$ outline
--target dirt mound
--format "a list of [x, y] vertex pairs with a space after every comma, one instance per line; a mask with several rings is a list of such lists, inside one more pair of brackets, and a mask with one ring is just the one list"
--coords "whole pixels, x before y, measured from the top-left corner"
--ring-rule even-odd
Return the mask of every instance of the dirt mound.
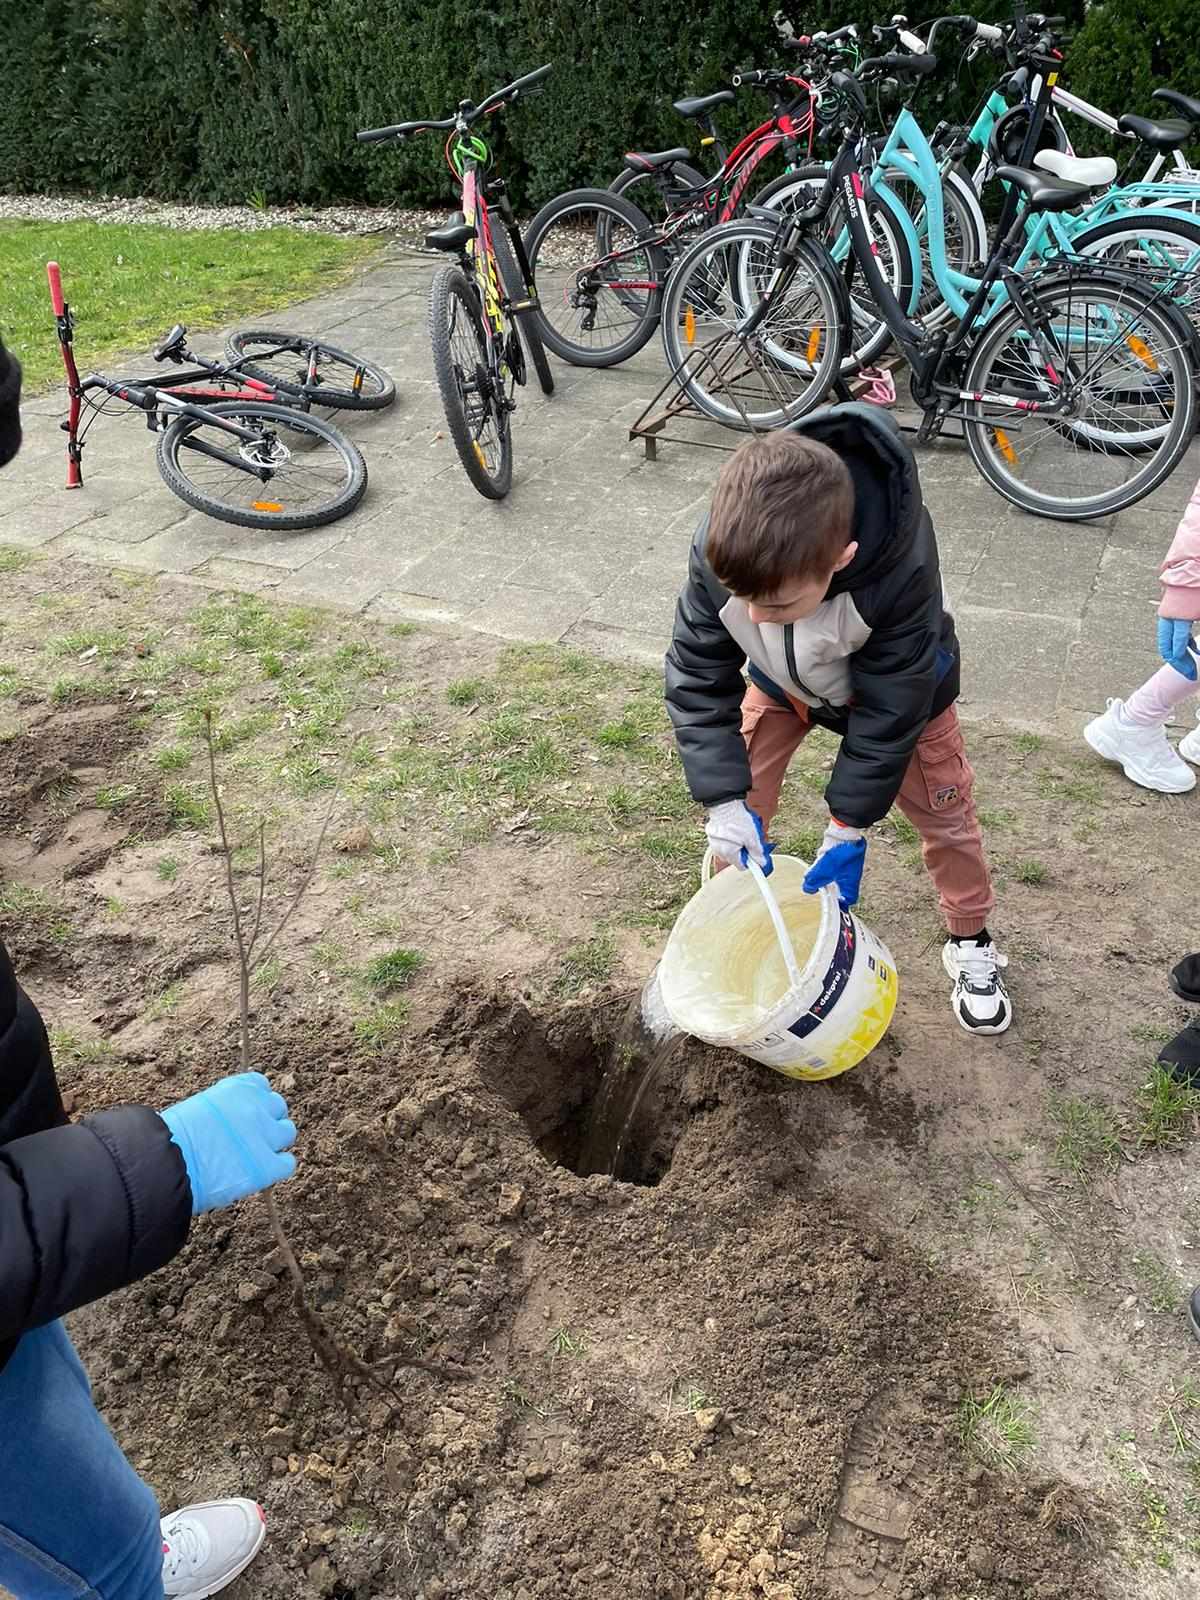
[[[198, 1225], [179, 1264], [80, 1316], [99, 1401], [165, 1500], [221, 1492], [260, 1492], [275, 1534], [253, 1578], [255, 1595], [438, 1600], [474, 1592], [498, 1600], [564, 1595], [649, 1600], [738, 1595], [814, 1600], [859, 1596], [1082, 1599], [1100, 1594], [1082, 1524], [1042, 1488], [985, 1473], [962, 1455], [954, 1425], [962, 1392], [1011, 1373], [1015, 1363], [970, 1281], [941, 1274], [895, 1240], [864, 1227], [818, 1184], [780, 1109], [791, 1088], [768, 1072], [687, 1043], [662, 1076], [641, 1184], [579, 1176], [566, 1166], [601, 1080], [619, 1010], [566, 1009], [547, 1019], [496, 995], [463, 1000], [401, 1055], [371, 1063], [356, 1055], [334, 1014], [261, 1007], [259, 1060], [291, 1098], [302, 1133], [300, 1174], [279, 1196], [322, 1313], [370, 1361], [411, 1354], [464, 1363], [470, 1376], [455, 1383], [397, 1369], [395, 1404], [362, 1390], [360, 1419], [340, 1415], [298, 1326], [256, 1202]], [[230, 1034], [172, 1065], [172, 1095], [236, 1065]], [[89, 1100], [162, 1096], [154, 1068], [124, 1064], [119, 1076], [90, 1074]]]

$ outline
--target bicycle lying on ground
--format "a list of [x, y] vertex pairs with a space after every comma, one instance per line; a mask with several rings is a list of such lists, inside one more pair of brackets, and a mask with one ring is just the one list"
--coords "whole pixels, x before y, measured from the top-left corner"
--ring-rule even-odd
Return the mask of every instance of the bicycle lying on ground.
[[[296, 344], [291, 356], [302, 359], [305, 382], [294, 375], [285, 388], [243, 373], [241, 360], [229, 362], [202, 361], [186, 347], [186, 330], [177, 323], [154, 351], [156, 361], [193, 362], [193, 368], [163, 377], [114, 380], [96, 372], [81, 380], [74, 355], [74, 316], [63, 295], [59, 264], [50, 262], [47, 273], [68, 389], [67, 488], [82, 487], [82, 452], [86, 435], [95, 418], [116, 408], [90, 397], [100, 393], [146, 414], [148, 429], [157, 435], [156, 463], [166, 485], [189, 505], [216, 518], [249, 528], [295, 530], [319, 527], [348, 514], [361, 500], [367, 485], [367, 467], [359, 449], [328, 422], [305, 413], [310, 404], [362, 405], [365, 377], [355, 397], [352, 383], [341, 399], [339, 385], [315, 382], [324, 365], [316, 353], [328, 348], [289, 334], [270, 337]], [[375, 374], [371, 381], [376, 396], [392, 383], [383, 370], [336, 351], [359, 372]]]
[[[814, 271], [813, 256], [831, 206], [840, 201], [849, 222], [850, 265], [861, 273], [878, 312], [912, 369], [911, 394], [925, 415], [918, 438], [933, 437], [951, 417], [960, 423], [976, 469], [1005, 497], [1027, 511], [1062, 520], [1089, 520], [1132, 505], [1164, 481], [1188, 447], [1197, 413], [1192, 327], [1173, 302], [1172, 284], [1161, 268], [1145, 275], [1068, 253], [1015, 270], [1026, 243], [1025, 220], [1015, 201], [995, 236], [988, 259], [969, 287], [952, 281], [939, 240], [943, 224], [937, 181], [926, 195], [939, 290], [963, 307], [955, 322], [931, 332], [909, 318], [878, 264], [867, 206], [866, 81], [923, 79], [937, 66], [934, 56], [890, 54], [864, 62], [856, 74], [835, 73], [845, 139], [814, 205], [777, 222], [732, 222], [699, 239], [674, 267], [663, 303], [661, 327], [669, 361], [687, 393], [705, 413], [731, 426], [781, 426], [823, 403], [837, 379], [837, 358], [846, 341], [846, 303], [829, 292], [829, 274]], [[996, 171], [1034, 214], [1063, 212], [1087, 199], [1087, 188], [1043, 172], [1002, 165]], [[755, 415], [732, 395], [726, 375], [734, 361], [770, 380], [773, 390]], [[705, 363], [691, 360], [700, 333], [709, 347]]]
[[[471, 483], [484, 496], [498, 500], [508, 494], [512, 478], [511, 414], [515, 408], [514, 389], [527, 381], [522, 335], [544, 394], [553, 393], [554, 383], [535, 320], [538, 291], [502, 178], [486, 176], [493, 160], [487, 141], [472, 129], [485, 117], [537, 91], [552, 69], [548, 64], [485, 97], [478, 106], [464, 99], [451, 117], [440, 120], [418, 120], [358, 132], [359, 142], [401, 141], [422, 131], [449, 131], [445, 158], [461, 189], [461, 211], [457, 219], [427, 235], [428, 246], [459, 258], [435, 276], [430, 299], [430, 330], [435, 374], [451, 436]], [[504, 229], [493, 231], [490, 200]]]

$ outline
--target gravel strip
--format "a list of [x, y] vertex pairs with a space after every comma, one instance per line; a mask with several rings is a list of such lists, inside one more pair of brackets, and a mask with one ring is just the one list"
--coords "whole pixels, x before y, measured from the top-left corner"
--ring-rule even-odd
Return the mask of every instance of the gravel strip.
[[148, 222], [183, 229], [235, 228], [241, 231], [260, 231], [281, 225], [310, 232], [370, 234], [391, 233], [422, 241], [428, 229], [442, 225], [453, 208], [450, 204], [435, 210], [398, 207], [331, 206], [327, 207], [271, 206], [261, 209], [247, 205], [197, 205], [139, 197], [81, 197], [0, 195], [0, 220]]

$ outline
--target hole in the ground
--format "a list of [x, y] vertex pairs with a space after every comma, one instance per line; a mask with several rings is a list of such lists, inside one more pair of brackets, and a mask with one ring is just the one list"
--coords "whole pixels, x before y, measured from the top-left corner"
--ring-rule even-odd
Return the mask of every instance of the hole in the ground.
[[538, 1149], [548, 1161], [584, 1175], [602, 1171], [630, 1183], [655, 1186], [669, 1170], [687, 1113], [678, 1093], [678, 1076], [670, 1071], [670, 1052], [654, 1049], [630, 1022], [628, 1004], [606, 1006], [589, 1015], [578, 1009], [541, 1019], [520, 1006], [509, 1013], [487, 1043], [487, 1079], [524, 1120]]

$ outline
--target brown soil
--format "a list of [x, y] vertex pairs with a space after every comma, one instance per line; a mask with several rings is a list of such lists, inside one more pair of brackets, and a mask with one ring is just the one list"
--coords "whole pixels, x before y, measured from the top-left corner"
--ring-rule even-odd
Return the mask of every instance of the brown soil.
[[[1059, 792], [1075, 771], [1071, 750], [1022, 754], [981, 741], [978, 763], [988, 797], [1017, 812], [1054, 867], [1050, 886], [1004, 885], [1001, 924], [1021, 1021], [1003, 1042], [963, 1041], [949, 1020], [928, 888], [903, 840], [876, 839], [865, 915], [895, 949], [903, 1000], [890, 1038], [859, 1070], [824, 1085], [795, 1085], [745, 1061], [685, 1042], [642, 1107], [620, 1180], [573, 1171], [627, 1012], [663, 937], [620, 931], [621, 970], [611, 984], [570, 1002], [554, 998], [554, 951], [587, 936], [626, 869], [619, 842], [599, 865], [567, 838], [516, 824], [461, 852], [451, 873], [416, 863], [401, 880], [357, 872], [356, 816], [339, 817], [331, 850], [282, 946], [282, 973], [254, 994], [255, 1058], [288, 1097], [301, 1133], [299, 1175], [278, 1194], [315, 1302], [339, 1335], [373, 1363], [411, 1355], [467, 1367], [455, 1381], [397, 1367], [394, 1400], [362, 1388], [357, 1418], [342, 1414], [296, 1320], [259, 1201], [201, 1220], [173, 1266], [71, 1319], [104, 1412], [164, 1504], [226, 1493], [255, 1494], [267, 1508], [271, 1538], [235, 1599], [435, 1600], [576, 1595], [602, 1600], [717, 1600], [725, 1594], [800, 1600], [1180, 1599], [1193, 1591], [1188, 1471], [1159, 1425], [1168, 1400], [1189, 1428], [1187, 1336], [1170, 1304], [1159, 1307], [1132, 1262], [1142, 1248], [1194, 1274], [1194, 1182], [1178, 1153], [1140, 1153], [1132, 1095], [1152, 1048], [1130, 1042], [1130, 1026], [1172, 1018], [1162, 979], [1186, 911], [1177, 809], [1147, 807], [1116, 778], [1076, 816]], [[142, 772], [144, 731], [117, 702], [77, 711], [29, 705], [23, 730], [0, 746], [5, 881], [42, 887], [71, 917], [69, 940], [43, 904], [8, 915], [3, 932], [51, 1026], [110, 1042], [111, 1054], [60, 1048], [61, 1077], [77, 1112], [128, 1099], [164, 1105], [237, 1066], [234, 972], [218, 862], [203, 834], [172, 833], [178, 881], [160, 876], [162, 814], [139, 792], [116, 812], [96, 804], [97, 791]], [[428, 964], [413, 988], [409, 1034], [372, 1052], [351, 1029], [355, 1000], [320, 952], [332, 929], [354, 937], [353, 895], [415, 927]], [[962, 1447], [960, 1405], [1000, 1384], [1032, 1405], [1037, 1441], [1020, 1471], [989, 1470]], [[1116, 1157], [1081, 1177], [1064, 1166], [1046, 1096], [1084, 1093], [1118, 1107]], [[274, 904], [298, 881], [324, 808], [320, 797], [295, 814], [272, 863]], [[446, 636], [421, 643], [417, 666], [435, 681], [478, 668], [483, 645]], [[1106, 864], [1116, 840], [1124, 853], [1120, 884]], [[1155, 1525], [1143, 1482], [1167, 1507]]]

